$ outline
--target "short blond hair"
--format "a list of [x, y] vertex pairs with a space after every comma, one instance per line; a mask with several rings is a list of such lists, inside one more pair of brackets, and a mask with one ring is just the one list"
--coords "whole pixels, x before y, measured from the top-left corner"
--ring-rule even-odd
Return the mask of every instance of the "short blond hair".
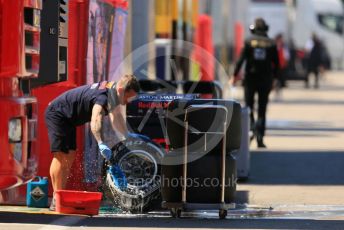
[[132, 74], [127, 74], [123, 76], [118, 82], [125, 90], [126, 91], [134, 90], [137, 94], [140, 90], [140, 86], [138, 81], [136, 77]]

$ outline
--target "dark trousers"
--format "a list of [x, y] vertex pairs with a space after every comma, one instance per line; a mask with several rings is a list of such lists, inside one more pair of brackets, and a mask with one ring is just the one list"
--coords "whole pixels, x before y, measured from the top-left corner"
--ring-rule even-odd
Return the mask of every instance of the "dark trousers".
[[[257, 136], [258, 135], [262, 137], [265, 135], [266, 123], [266, 116], [267, 106], [269, 99], [269, 95], [271, 91], [272, 87], [272, 79], [266, 79], [260, 80], [258, 76], [254, 76], [256, 77], [252, 79], [249, 77], [246, 78], [244, 83], [245, 91], [245, 104], [249, 107], [251, 111], [250, 115], [251, 123], [251, 129], [255, 131]], [[255, 121], [255, 115], [254, 117], [255, 109], [255, 95], [258, 94], [258, 111], [257, 115], [258, 115], [257, 121]]]
[[314, 88], [318, 88], [319, 86], [319, 71], [316, 69], [312, 69], [308, 70], [306, 77], [305, 86], [308, 87], [309, 87], [309, 81], [310, 75], [314, 74], [315, 79], [314, 82]]

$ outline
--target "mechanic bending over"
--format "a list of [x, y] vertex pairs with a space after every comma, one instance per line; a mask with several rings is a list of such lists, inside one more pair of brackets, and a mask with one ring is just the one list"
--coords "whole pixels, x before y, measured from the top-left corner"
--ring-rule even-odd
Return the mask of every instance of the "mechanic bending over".
[[[52, 185], [54, 191], [64, 189], [75, 157], [76, 143], [76, 127], [84, 124], [90, 121], [91, 130], [98, 144], [100, 152], [106, 160], [111, 160], [112, 152], [108, 146], [103, 143], [102, 138], [102, 121], [103, 116], [109, 115], [112, 127], [121, 133], [123, 139], [128, 137], [129, 133], [124, 119], [120, 111], [120, 105], [124, 105], [134, 100], [140, 89], [138, 81], [134, 75], [124, 75], [117, 83], [104, 81], [90, 85], [86, 85], [75, 88], [68, 91], [59, 96], [50, 103], [45, 112], [46, 125], [47, 125], [51, 151], [54, 155], [50, 167], [50, 173]], [[49, 210], [55, 210], [55, 198], [54, 196]]]

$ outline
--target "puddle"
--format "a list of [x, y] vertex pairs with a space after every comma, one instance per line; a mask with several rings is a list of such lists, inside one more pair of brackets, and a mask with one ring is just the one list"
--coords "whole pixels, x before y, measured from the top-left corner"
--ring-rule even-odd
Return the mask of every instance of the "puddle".
[[[317, 205], [311, 206], [307, 205], [283, 206], [269, 207], [247, 206], [244, 205], [232, 210], [228, 210], [228, 214], [226, 219], [321, 219], [331, 217], [344, 216], [344, 206], [335, 206]], [[100, 208], [99, 216], [127, 218], [171, 218], [169, 210], [156, 210], [143, 213], [136, 213], [124, 212], [118, 208], [109, 206], [105, 206]], [[184, 218], [211, 219], [218, 219], [218, 210], [191, 210], [189, 211], [183, 211], [181, 217]]]

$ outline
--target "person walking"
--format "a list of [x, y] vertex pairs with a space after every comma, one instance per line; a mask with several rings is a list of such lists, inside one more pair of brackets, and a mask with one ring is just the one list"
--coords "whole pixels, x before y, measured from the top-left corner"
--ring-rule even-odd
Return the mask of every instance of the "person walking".
[[319, 88], [319, 77], [320, 73], [324, 71], [325, 67], [325, 60], [328, 55], [326, 54], [326, 50], [324, 46], [316, 34], [312, 34], [312, 44], [313, 44], [310, 50], [307, 63], [307, 71], [305, 84], [305, 88], [309, 88], [309, 79], [312, 74], [314, 75], [314, 88]]
[[[103, 142], [102, 135], [102, 121], [104, 116], [109, 115], [112, 127], [122, 134], [122, 139], [126, 138], [129, 134], [125, 121], [120, 111], [119, 105], [124, 105], [132, 101], [137, 95], [140, 89], [138, 81], [134, 75], [124, 75], [117, 83], [104, 81], [90, 85], [85, 85], [69, 90], [50, 102], [45, 112], [45, 118], [50, 144], [50, 151], [54, 154], [50, 167], [50, 173], [53, 190], [54, 192], [65, 188], [75, 156], [76, 144], [76, 127], [84, 124], [90, 122], [91, 131], [97, 142], [101, 154], [108, 162], [112, 157], [112, 152], [108, 146]], [[55, 211], [55, 200], [54, 196], [49, 209]]]
[[282, 89], [286, 87], [287, 84], [286, 84], [288, 69], [290, 57], [289, 47], [287, 45], [284, 40], [283, 34], [281, 33], [280, 33], [276, 35], [275, 40], [276, 45], [278, 54], [279, 62], [279, 76], [278, 76], [276, 84], [275, 83], [276, 98], [278, 101], [281, 97], [281, 93]]
[[[263, 18], [256, 18], [254, 24], [249, 27], [252, 34], [245, 42], [244, 48], [242, 49], [240, 57], [236, 64], [233, 76], [230, 81], [230, 84], [235, 84], [239, 79], [239, 72], [244, 62], [246, 62], [244, 81], [243, 82], [245, 94], [245, 104], [250, 110], [251, 129], [255, 134], [257, 142], [259, 148], [266, 148], [263, 139], [265, 135], [266, 123], [266, 114], [269, 96], [273, 86], [274, 78], [277, 78], [279, 67], [278, 53], [275, 42], [269, 38], [267, 34], [269, 27], [266, 23]], [[258, 95], [258, 116], [257, 121], [255, 121], [254, 110], [254, 99], [256, 92]]]

